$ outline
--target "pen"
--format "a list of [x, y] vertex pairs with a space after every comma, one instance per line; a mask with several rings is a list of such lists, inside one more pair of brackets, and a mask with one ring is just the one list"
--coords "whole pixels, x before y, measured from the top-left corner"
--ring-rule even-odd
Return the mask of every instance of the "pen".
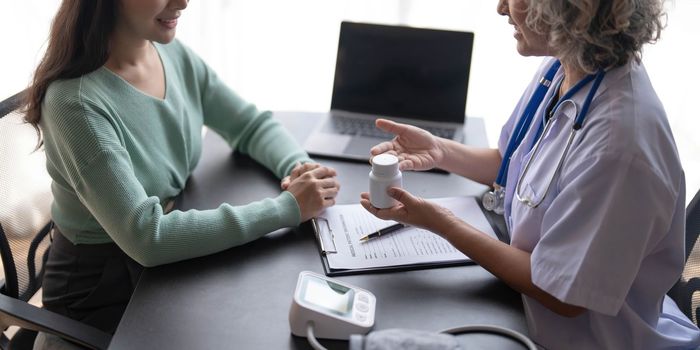
[[379, 237], [385, 234], [387, 234], [398, 230], [408, 226], [401, 223], [398, 223], [384, 228], [360, 238], [360, 241], [363, 242], [373, 238]]

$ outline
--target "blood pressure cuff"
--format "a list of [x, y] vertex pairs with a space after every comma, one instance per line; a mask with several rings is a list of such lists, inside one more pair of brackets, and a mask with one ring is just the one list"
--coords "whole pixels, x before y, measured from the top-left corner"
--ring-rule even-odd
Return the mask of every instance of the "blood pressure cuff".
[[349, 343], [349, 350], [392, 350], [396, 349], [409, 350], [462, 350], [454, 336], [447, 334], [405, 329], [386, 329], [388, 330], [375, 331], [365, 335], [352, 334]]

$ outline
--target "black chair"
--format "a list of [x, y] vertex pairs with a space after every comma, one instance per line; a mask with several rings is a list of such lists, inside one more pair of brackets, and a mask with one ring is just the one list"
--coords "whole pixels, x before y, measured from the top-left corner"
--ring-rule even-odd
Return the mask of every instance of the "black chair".
[[[0, 332], [13, 325], [21, 328], [9, 339], [4, 331], [0, 337], [0, 349], [31, 349], [38, 331], [53, 334], [83, 346], [94, 349], [106, 349], [111, 339], [111, 335], [77, 321], [35, 306], [28, 303], [29, 299], [41, 288], [44, 267], [50, 246], [50, 234], [53, 224], [49, 218], [37, 234], [19, 235], [13, 233], [18, 225], [23, 225], [22, 221], [15, 220], [3, 222], [0, 216], [0, 255], [4, 272], [4, 280], [0, 289]], [[9, 137], [15, 130], [2, 130], [2, 128], [29, 127], [16, 121], [20, 119], [16, 112], [23, 98], [23, 92], [0, 102], [0, 137]], [[0, 171], [10, 171], [15, 164], [0, 164]], [[0, 198], [0, 206], [5, 205], [6, 198]], [[0, 182], [0, 189], [9, 185]], [[27, 157], [32, 151], [28, 151]], [[16, 157], [25, 156], [21, 154]]]
[[691, 321], [697, 325], [700, 318], [700, 245], [696, 246], [698, 238], [700, 234], [700, 191], [698, 191], [687, 207], [686, 212], [686, 232], [685, 236], [686, 252], [686, 261], [682, 277], [679, 280], [668, 293], [671, 298], [676, 302], [680, 309]]

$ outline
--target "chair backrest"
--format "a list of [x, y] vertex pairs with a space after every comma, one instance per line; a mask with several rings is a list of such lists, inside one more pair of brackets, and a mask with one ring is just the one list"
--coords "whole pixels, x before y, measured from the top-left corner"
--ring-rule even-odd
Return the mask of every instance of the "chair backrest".
[[679, 280], [668, 293], [671, 298], [675, 300], [681, 311], [687, 316], [697, 325], [700, 318], [700, 243], [697, 238], [700, 234], [700, 191], [698, 191], [687, 207], [686, 212], [686, 232], [685, 236], [686, 256], [686, 261], [682, 275]]
[[0, 102], [0, 256], [5, 279], [0, 292], [11, 297], [26, 301], [41, 287], [44, 266], [50, 244], [50, 238], [48, 234], [52, 227], [49, 210], [52, 199], [50, 189], [50, 179], [46, 171], [44, 151], [35, 151], [37, 138], [34, 129], [23, 121], [23, 116], [18, 109], [24, 94], [20, 93]]

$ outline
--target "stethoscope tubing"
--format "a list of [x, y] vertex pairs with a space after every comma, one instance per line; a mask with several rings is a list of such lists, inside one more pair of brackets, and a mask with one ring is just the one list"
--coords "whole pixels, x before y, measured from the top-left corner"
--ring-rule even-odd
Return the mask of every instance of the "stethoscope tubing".
[[[601, 70], [594, 76], [589, 75], [578, 83], [564, 95], [560, 101], [555, 106], [551, 115], [554, 116], [564, 103], [571, 103], [575, 110], [574, 114], [576, 117], [573, 124], [564, 150], [558, 162], [554, 172], [548, 182], [544, 192], [537, 201], [522, 195], [521, 189], [522, 181], [526, 176], [543, 143], [543, 139], [548, 132], [556, 118], [552, 117], [545, 123], [544, 130], [537, 136], [537, 140], [532, 149], [532, 153], [527, 161], [523, 170], [521, 171], [516, 183], [515, 196], [517, 200], [531, 208], [537, 208], [544, 200], [549, 192], [556, 177], [560, 173], [573, 141], [575, 134], [581, 129], [593, 98], [599, 87], [605, 75], [605, 71]], [[580, 113], [577, 113], [575, 102], [570, 98], [591, 80], [593, 84], [583, 103]]]
[[533, 160], [538, 152], [543, 142], [544, 136], [549, 130], [553, 124], [553, 120], [547, 121], [547, 123], [541, 137], [538, 140], [534, 146], [532, 153], [527, 161], [523, 170], [517, 180], [515, 193], [517, 200], [531, 208], [536, 208], [543, 202], [550, 190], [556, 176], [560, 171], [563, 166], [566, 157], [573, 142], [574, 137], [578, 130], [574, 128], [571, 129], [564, 151], [558, 162], [557, 166], [545, 189], [545, 191], [539, 200], [535, 201], [525, 196], [521, 196], [521, 187], [523, 180], [528, 172]]
[[507, 181], [507, 171], [511, 157], [515, 150], [519, 146], [530, 127], [532, 121], [541, 102], [544, 98], [553, 80], [553, 79], [561, 64], [557, 59], [552, 65], [544, 76], [541, 77], [538, 86], [517, 123], [513, 134], [509, 140], [505, 153], [502, 160], [496, 180], [496, 185], [504, 188]]
[[[606, 73], [602, 68], [594, 75], [588, 75], [567, 91], [555, 105], [549, 119], [545, 119], [546, 111], [542, 111], [543, 116], [530, 149], [532, 153], [528, 159], [516, 182], [515, 195], [516, 199], [530, 207], [535, 208], [541, 204], [548, 194], [557, 175], [561, 170], [573, 142], [576, 132], [581, 129], [593, 98]], [[562, 104], [569, 102], [576, 108], [576, 103], [570, 98], [590, 81], [594, 81], [583, 103], [580, 113], [575, 113], [574, 122], [564, 150], [541, 198], [536, 201], [521, 195], [522, 182], [527, 174], [543, 143], [543, 138], [549, 131], [554, 120], [554, 116]], [[516, 125], [507, 145], [498, 173], [493, 190], [486, 193], [483, 198], [484, 207], [497, 213], [503, 213], [503, 201], [508, 171], [513, 153], [520, 146], [532, 123], [543, 100], [553, 81], [553, 79], [562, 63], [557, 59], [548, 70], [545, 75], [541, 77], [537, 87]]]

